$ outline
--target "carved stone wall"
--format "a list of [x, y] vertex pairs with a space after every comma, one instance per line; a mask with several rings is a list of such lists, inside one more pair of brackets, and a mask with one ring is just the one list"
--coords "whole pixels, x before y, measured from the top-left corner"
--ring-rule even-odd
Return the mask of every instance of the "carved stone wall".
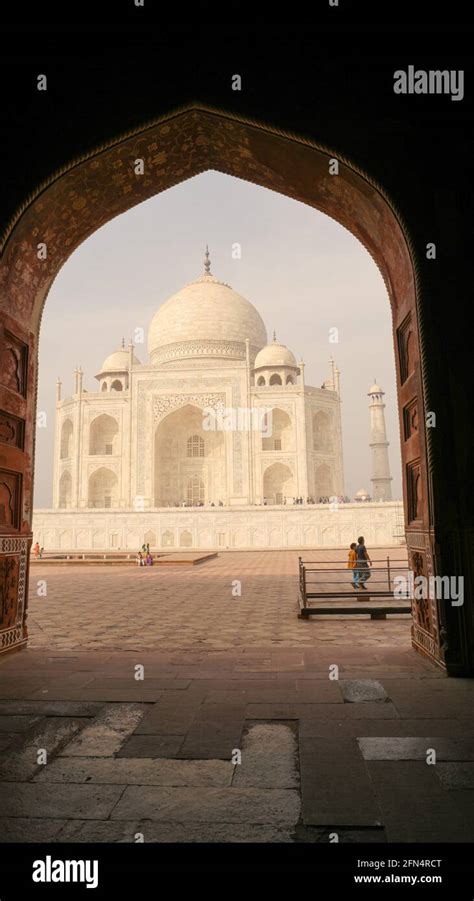
[[25, 610], [27, 559], [28, 543], [26, 538], [0, 538], [0, 653], [26, 641], [27, 636]]

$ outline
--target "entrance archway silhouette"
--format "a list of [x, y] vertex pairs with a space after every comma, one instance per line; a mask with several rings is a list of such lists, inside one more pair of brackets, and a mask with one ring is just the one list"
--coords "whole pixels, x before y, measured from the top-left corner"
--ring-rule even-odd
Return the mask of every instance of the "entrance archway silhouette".
[[[411, 570], [428, 577], [439, 573], [444, 550], [435, 541], [433, 517], [433, 472], [430, 431], [426, 426], [426, 413], [431, 410], [429, 372], [423, 328], [424, 301], [420, 291], [418, 271], [410, 237], [400, 215], [381, 187], [344, 157], [301, 137], [195, 104], [108, 143], [54, 174], [16, 214], [3, 241], [0, 271], [4, 311], [1, 339], [0, 392], [2, 447], [0, 480], [7, 485], [12, 498], [10, 517], [0, 525], [0, 560], [3, 597], [9, 599], [0, 609], [10, 611], [0, 624], [0, 651], [21, 646], [27, 641], [27, 582], [33, 499], [34, 439], [39, 332], [43, 307], [53, 280], [68, 257], [89, 236], [108, 221], [137, 204], [193, 176], [211, 169], [258, 184], [314, 207], [341, 223], [368, 249], [383, 277], [391, 304], [396, 365], [403, 471], [406, 537]], [[414, 602], [412, 632], [413, 646], [452, 673], [465, 672], [471, 667], [469, 604], [452, 612], [447, 601], [433, 598]]]

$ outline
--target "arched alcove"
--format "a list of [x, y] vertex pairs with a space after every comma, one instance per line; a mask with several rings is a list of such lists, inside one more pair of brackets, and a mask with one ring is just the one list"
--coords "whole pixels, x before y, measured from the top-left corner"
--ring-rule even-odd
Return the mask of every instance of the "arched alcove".
[[71, 419], [66, 419], [63, 423], [61, 429], [60, 458], [63, 459], [69, 459], [72, 455], [73, 427]]
[[88, 485], [88, 506], [94, 508], [110, 508], [118, 506], [118, 480], [116, 474], [105, 467], [101, 467], [90, 475]]
[[328, 464], [321, 464], [315, 468], [314, 483], [314, 490], [315, 500], [319, 501], [320, 497], [332, 497], [334, 494], [334, 476], [333, 472]]
[[274, 408], [271, 412], [266, 414], [263, 420], [263, 425], [262, 450], [281, 451], [286, 452], [294, 450], [294, 431], [291, 418], [287, 412], [278, 408]]
[[118, 437], [119, 427], [116, 419], [108, 414], [102, 414], [92, 420], [90, 425], [89, 438], [89, 455], [115, 455], [118, 451]]
[[288, 465], [280, 463], [274, 463], [265, 470], [263, 480], [263, 492], [264, 498], [267, 504], [283, 504], [286, 498], [292, 498], [295, 493], [295, 482], [293, 473]]
[[59, 483], [59, 508], [66, 508], [71, 506], [72, 498], [72, 478], [70, 472], [66, 470], [61, 475]]
[[[189, 504], [189, 480], [194, 476], [201, 480], [204, 486], [202, 491], [190, 492], [196, 503], [204, 498], [217, 501], [226, 495], [225, 432], [218, 430], [205, 430], [203, 410], [193, 404], [186, 404], [165, 416], [158, 424], [155, 434], [154, 491], [155, 507]], [[188, 467], [192, 460], [192, 469], [190, 473]]]

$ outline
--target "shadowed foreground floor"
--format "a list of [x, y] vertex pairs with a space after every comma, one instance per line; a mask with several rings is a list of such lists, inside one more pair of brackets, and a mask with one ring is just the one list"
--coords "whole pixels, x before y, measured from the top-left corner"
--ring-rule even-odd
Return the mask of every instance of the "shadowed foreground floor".
[[[297, 557], [296, 553], [226, 554], [198, 568], [137, 569], [120, 567], [31, 567], [30, 649], [0, 659], [0, 833], [2, 841], [137, 841], [210, 841], [324, 842], [336, 831], [341, 842], [473, 841], [474, 837], [474, 734], [472, 681], [449, 679], [410, 649], [408, 618], [381, 621], [319, 618], [308, 622], [297, 620]], [[47, 596], [35, 596], [38, 579], [46, 581]], [[232, 595], [234, 580], [241, 581], [241, 596]]]

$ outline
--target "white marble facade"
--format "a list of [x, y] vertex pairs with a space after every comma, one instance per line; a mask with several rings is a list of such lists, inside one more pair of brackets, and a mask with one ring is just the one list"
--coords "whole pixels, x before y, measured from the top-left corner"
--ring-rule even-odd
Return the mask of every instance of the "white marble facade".
[[[61, 400], [61, 384], [58, 380], [56, 417], [53, 509], [83, 517], [90, 511], [107, 513], [106, 522], [127, 511], [146, 514], [152, 531], [155, 512], [183, 507], [216, 508], [291, 504], [294, 497], [313, 498], [344, 495], [339, 382], [339, 372], [332, 361], [330, 378], [319, 388], [305, 385], [303, 361], [297, 362], [292, 352], [275, 338], [269, 343], [264, 322], [253, 305], [211, 274], [207, 250], [203, 274], [159, 306], [148, 331], [148, 361], [138, 359], [140, 344], [124, 346], [107, 357], [97, 375], [97, 391], [84, 390], [81, 370], [76, 370], [74, 395]], [[36, 511], [35, 528], [49, 513]], [[120, 537], [121, 546], [129, 546], [124, 537]]]
[[346, 548], [363, 533], [368, 547], [386, 547], [405, 544], [402, 501], [373, 503], [324, 504], [314, 506], [209, 508], [163, 509], [144, 512], [103, 510], [36, 510], [33, 522], [33, 540], [49, 551], [120, 551], [136, 551], [145, 542], [154, 550], [187, 549], [197, 550], [314, 548], [323, 547]]

